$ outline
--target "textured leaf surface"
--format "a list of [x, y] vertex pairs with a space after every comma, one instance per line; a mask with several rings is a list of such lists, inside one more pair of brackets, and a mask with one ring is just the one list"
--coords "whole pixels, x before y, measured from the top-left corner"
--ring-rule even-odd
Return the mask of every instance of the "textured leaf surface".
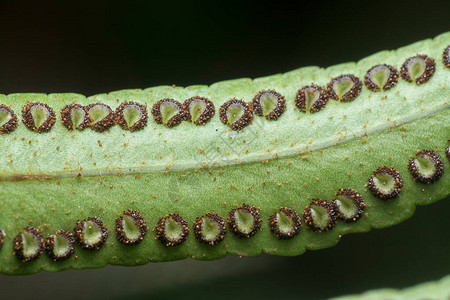
[[[100, 101], [115, 109], [122, 101], [135, 101], [151, 107], [158, 99], [171, 98], [181, 101], [196, 95], [212, 99], [217, 109], [232, 96], [250, 101], [257, 92], [264, 89], [275, 89], [287, 98], [287, 110], [277, 122], [258, 117], [242, 132], [236, 133], [220, 122], [218, 115], [203, 127], [184, 122], [175, 128], [167, 128], [150, 121], [146, 130], [130, 133], [115, 125], [109, 132], [100, 133], [89, 130], [69, 132], [59, 121], [49, 133], [38, 134], [30, 131], [21, 124], [11, 135], [0, 136], [0, 226], [7, 234], [4, 246], [0, 253], [0, 272], [13, 274], [32, 273], [40, 270], [55, 271], [71, 268], [90, 268], [113, 264], [131, 265], [189, 257], [208, 260], [231, 254], [250, 256], [266, 253], [282, 255], [298, 255], [309, 249], [318, 249], [335, 245], [342, 234], [390, 226], [412, 216], [416, 205], [428, 204], [443, 198], [449, 194], [450, 176], [447, 170], [438, 182], [428, 185], [414, 183], [407, 169], [408, 159], [421, 149], [433, 149], [443, 158], [446, 170], [450, 167], [443, 151], [450, 136], [449, 69], [444, 68], [441, 60], [442, 52], [450, 42], [450, 34], [446, 33], [432, 40], [422, 41], [395, 51], [380, 52], [356, 63], [348, 63], [324, 69], [309, 67], [282, 74], [256, 79], [241, 79], [222, 82], [208, 86], [194, 86], [183, 88], [163, 86], [142, 90], [127, 90], [87, 97], [75, 94], [14, 94], [0, 97], [0, 103], [10, 105], [18, 114], [26, 101], [48, 103], [57, 113], [64, 105], [74, 102], [84, 105]], [[216, 246], [201, 245], [190, 233], [185, 244], [168, 249], [155, 239], [155, 232], [149, 232], [142, 243], [134, 247], [127, 247], [117, 242], [114, 231], [115, 218], [127, 209], [138, 209], [152, 229], [159, 218], [170, 213], [178, 213], [188, 221], [190, 228], [194, 219], [210, 211], [226, 217], [231, 209], [244, 202], [259, 208], [263, 219], [262, 230], [249, 239], [241, 239], [228, 232], [224, 241]], [[313, 82], [323, 86], [334, 76], [351, 73], [362, 79], [369, 68], [376, 64], [385, 63], [400, 67], [405, 59], [418, 53], [436, 58], [436, 72], [429, 82], [418, 86], [400, 79], [395, 87], [386, 92], [372, 93], [364, 87], [359, 97], [349, 103], [331, 101], [324, 110], [314, 114], [303, 114], [294, 108], [293, 99], [298, 89]], [[363, 218], [354, 224], [340, 222], [331, 232], [315, 233], [303, 226], [298, 236], [289, 241], [280, 241], [269, 232], [267, 219], [280, 206], [292, 207], [300, 213], [312, 198], [332, 199], [339, 188], [354, 188], [360, 192], [369, 206]], [[46, 236], [60, 229], [72, 230], [76, 221], [98, 215], [109, 230], [108, 243], [99, 251], [86, 251], [77, 246], [75, 255], [66, 261], [56, 263], [43, 255], [35, 262], [23, 263], [12, 255], [12, 238], [27, 225], [41, 228]], [[386, 202], [372, 196], [366, 189], [367, 177], [380, 165], [394, 166], [402, 175], [405, 186], [399, 198]]]
[[335, 298], [332, 298], [338, 300], [343, 300], [362, 299], [366, 300], [375, 299], [380, 299], [399, 300], [403, 299], [414, 300], [424, 299], [431, 300], [450, 299], [450, 276], [447, 276], [438, 281], [424, 283], [415, 286], [400, 290], [390, 289], [381, 289], [369, 291], [362, 294], [356, 295], [352, 295]]

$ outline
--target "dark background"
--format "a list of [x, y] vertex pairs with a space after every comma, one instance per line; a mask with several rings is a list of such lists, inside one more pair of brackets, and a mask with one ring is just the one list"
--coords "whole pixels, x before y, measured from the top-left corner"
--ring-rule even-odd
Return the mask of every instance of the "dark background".
[[33, 6], [24, 5], [22, 1], [0, 1], [0, 93], [27, 92], [76, 92], [89, 95], [127, 88], [145, 88], [158, 85], [175, 85], [210, 84], [217, 81], [241, 77], [256, 77], [274, 74], [309, 65], [327, 66], [343, 62], [354, 61], [381, 50], [392, 49], [423, 39], [433, 37], [450, 29], [450, 1], [384, 1], [311, 1], [307, 3], [283, 1], [186, 1], [182, 2], [164, 1], [43, 1]]
[[[354, 61], [381, 50], [397, 48], [450, 30], [450, 1], [385, 1], [312, 1], [308, 3], [297, 2], [243, 1], [212, 2], [192, 1], [179, 2], [159, 1], [100, 1], [87, 2], [77, 1], [40, 1], [32, 6], [13, 1], [0, 1], [0, 93], [27, 92], [75, 92], [89, 95], [127, 88], [144, 88], [159, 85], [173, 85], [211, 84], [216, 81], [242, 77], [258, 77], [282, 72], [308, 65], [327, 66], [348, 61]], [[24, 277], [11, 277], [0, 275], [0, 295], [17, 298], [39, 296], [50, 298], [121, 298], [128, 296], [138, 299], [150, 296], [154, 299], [176, 296], [187, 298], [227, 297], [296, 298], [317, 299], [384, 287], [401, 288], [425, 281], [438, 279], [450, 272], [450, 241], [447, 229], [450, 202], [448, 198], [428, 207], [419, 207], [413, 218], [393, 228], [347, 236], [335, 247], [290, 258], [265, 256], [247, 259], [231, 257], [213, 262], [199, 262], [188, 260], [135, 267], [109, 267], [99, 270], [69, 271], [55, 274], [45, 273]]]

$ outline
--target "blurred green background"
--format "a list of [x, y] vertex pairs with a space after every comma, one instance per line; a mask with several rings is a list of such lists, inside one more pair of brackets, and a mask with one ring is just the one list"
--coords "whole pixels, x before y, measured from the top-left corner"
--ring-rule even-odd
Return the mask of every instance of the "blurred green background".
[[[0, 93], [27, 92], [76, 92], [88, 95], [122, 89], [174, 84], [180, 86], [211, 83], [232, 78], [265, 76], [309, 65], [327, 66], [348, 61], [354, 61], [381, 50], [397, 48], [450, 30], [450, 1], [403, 2], [399, 1], [311, 1], [307, 3], [291, 1], [179, 1], [44, 1], [32, 5], [17, 1], [0, 1]], [[69, 271], [58, 273], [44, 273], [23, 277], [0, 276], [0, 299], [16, 298], [57, 297], [84, 299], [98, 298], [121, 299], [125, 297], [161, 299], [175, 296], [200, 299], [213, 297], [217, 299], [252, 297], [288, 299], [292, 298], [319, 299], [383, 287], [401, 288], [425, 281], [438, 279], [450, 272], [450, 236], [448, 230], [449, 198], [428, 207], [419, 207], [413, 218], [392, 228], [347, 236], [334, 248], [308, 252], [298, 257], [275, 257], [264, 255], [254, 258], [229, 257], [213, 262], [184, 261], [152, 264], [138, 267], [109, 267], [98, 270]]]

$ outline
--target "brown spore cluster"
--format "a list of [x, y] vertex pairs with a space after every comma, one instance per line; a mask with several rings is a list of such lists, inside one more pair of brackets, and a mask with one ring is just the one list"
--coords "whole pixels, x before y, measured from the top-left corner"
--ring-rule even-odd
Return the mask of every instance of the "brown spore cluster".
[[[303, 212], [303, 218], [307, 226], [312, 230], [319, 233], [321, 232], [325, 232], [330, 230], [334, 227], [337, 222], [337, 218], [338, 214], [335, 207], [334, 203], [328, 201], [323, 199], [316, 198], [312, 200], [310, 204], [306, 206]], [[324, 226], [319, 225], [315, 219], [312, 210], [314, 206], [324, 209], [327, 213], [327, 224]]]
[[[136, 245], [142, 242], [148, 229], [149, 229], [144, 218], [142, 216], [139, 211], [133, 210], [127, 210], [123, 212], [123, 216], [116, 218], [116, 224], [115, 228], [117, 240], [125, 245], [132, 246]], [[139, 234], [136, 239], [130, 239], [124, 230], [123, 222], [125, 217], [130, 218], [134, 224], [134, 225], [138, 227]]]
[[[59, 230], [54, 234], [56, 235], [51, 235], [46, 238], [44, 249], [45, 247], [45, 251], [50, 258], [54, 261], [60, 261], [68, 259], [73, 254], [75, 250], [74, 247], [75, 239], [74, 235], [70, 232], [63, 230]], [[61, 255], [60, 254], [56, 254], [54, 250], [55, 246], [55, 238], [59, 238], [57, 237], [65, 239], [67, 243], [67, 247], [66, 252]]]
[[10, 116], [9, 120], [3, 123], [0, 127], [0, 134], [8, 134], [15, 130], [17, 128], [18, 124], [18, 118], [17, 116], [11, 108], [3, 104], [0, 104], [0, 111], [4, 112]]
[[[193, 230], [195, 238], [202, 243], [212, 246], [216, 245], [224, 240], [226, 232], [226, 223], [224, 219], [217, 214], [208, 212], [205, 216], [197, 217], [193, 225]], [[207, 239], [203, 233], [203, 227], [206, 222], [210, 222], [214, 224], [212, 225], [217, 226], [219, 231], [213, 239]]]
[[[87, 220], [78, 220], [76, 225], [74, 228], [74, 233], [76, 242], [83, 248], [89, 250], [99, 250], [106, 242], [108, 235], [108, 231], [103, 222], [99, 218], [95, 216], [96, 217], [88, 217]], [[94, 243], [88, 243], [85, 239], [85, 225], [87, 221], [91, 222], [93, 224], [90, 226], [95, 226], [98, 231], [99, 229], [100, 236], [98, 240]]]
[[[283, 114], [286, 109], [286, 101], [284, 97], [279, 93], [274, 90], [264, 90], [257, 93], [254, 97], [252, 101], [252, 108], [254, 113], [258, 116], [264, 116], [268, 120], [276, 120]], [[267, 96], [272, 97], [277, 100], [273, 109], [265, 115], [264, 114], [263, 110], [262, 97]]]
[[[260, 215], [259, 211], [256, 207], [248, 205], [244, 203], [238, 207], [231, 210], [229, 214], [227, 222], [229, 226], [230, 231], [232, 232], [237, 236], [243, 238], [248, 238], [256, 234], [260, 230], [262, 221]], [[251, 215], [253, 224], [252, 225], [252, 230], [248, 232], [244, 232], [239, 226], [236, 216], [236, 212], [242, 212]]]
[[292, 223], [290, 231], [283, 231], [280, 227], [276, 212], [269, 217], [269, 226], [270, 230], [278, 239], [282, 240], [287, 239], [291, 239], [297, 235], [300, 231], [301, 227], [301, 219], [297, 212], [291, 208], [285, 207], [280, 207], [278, 213], [283, 215], [284, 217], [289, 219]]
[[[160, 240], [163, 245], [167, 247], [171, 247], [176, 246], [182, 244], [186, 240], [189, 233], [190, 229], [186, 220], [182, 218], [179, 214], [169, 214], [164, 217], [160, 218], [155, 228], [156, 235], [156, 239]], [[180, 228], [180, 234], [177, 236], [169, 236], [169, 233], [166, 232], [166, 220], [170, 220], [176, 223]]]
[[[375, 170], [368, 180], [367, 186], [372, 194], [383, 200], [387, 200], [395, 198], [399, 196], [401, 191], [403, 187], [403, 183], [402, 178], [400, 174], [395, 168], [391, 167], [381, 166]], [[394, 181], [394, 185], [392, 189], [388, 192], [384, 191], [378, 187], [375, 181], [375, 176], [379, 176], [378, 175], [382, 176], [386, 176], [390, 178], [390, 179]]]
[[[29, 103], [23, 106], [22, 111], [22, 120], [26, 127], [35, 132], [40, 133], [45, 132], [49, 132], [55, 123], [56, 121], [56, 116], [53, 109], [45, 103], [36, 102], [34, 103]], [[46, 111], [47, 116], [44, 122], [38, 127], [36, 126], [33, 114], [32, 113], [32, 109], [37, 106], [38, 108]]]
[[[221, 106], [219, 110], [220, 120], [225, 124], [229, 125], [231, 129], [237, 131], [241, 131], [252, 122], [253, 118], [253, 111], [251, 105], [239, 99], [233, 98], [226, 102]], [[236, 105], [240, 106], [243, 110], [242, 116], [237, 120], [230, 124], [229, 124], [229, 120], [227, 114], [228, 110], [232, 105]]]
[[435, 69], [435, 61], [433, 58], [429, 57], [426, 55], [416, 55], [418, 56], [411, 57], [407, 59], [406, 59], [401, 68], [400, 73], [403, 79], [409, 82], [413, 82], [409, 68], [408, 68], [411, 63], [418, 59], [423, 60], [425, 64], [425, 68], [423, 73], [418, 77], [415, 79], [415, 83], [418, 85], [422, 84], [430, 80], [433, 75], [434, 75]]
[[408, 169], [412, 176], [414, 181], [422, 183], [429, 184], [436, 181], [441, 178], [444, 172], [444, 166], [443, 162], [440, 157], [435, 151], [431, 150], [421, 150], [416, 153], [416, 158], [428, 159], [432, 164], [434, 169], [432, 174], [424, 174], [421, 172], [416, 160], [416, 159], [412, 158], [409, 160]]

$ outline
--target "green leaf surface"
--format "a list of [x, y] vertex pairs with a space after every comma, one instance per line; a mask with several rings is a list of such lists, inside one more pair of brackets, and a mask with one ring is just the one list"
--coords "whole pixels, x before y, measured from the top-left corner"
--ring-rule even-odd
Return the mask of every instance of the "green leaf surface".
[[[210, 86], [191, 86], [186, 88], [163, 86], [140, 90], [127, 90], [86, 97], [76, 94], [23, 94], [0, 95], [0, 103], [8, 105], [18, 114], [26, 102], [44, 102], [57, 112], [57, 122], [50, 132], [38, 134], [29, 130], [22, 124], [11, 134], [0, 136], [0, 227], [6, 231], [5, 244], [0, 252], [0, 272], [14, 274], [101, 267], [107, 265], [135, 265], [190, 257], [203, 260], [217, 259], [226, 255], [256, 256], [262, 252], [280, 255], [298, 255], [308, 250], [334, 246], [343, 234], [391, 226], [411, 217], [417, 205], [429, 204], [449, 195], [450, 176], [447, 170], [438, 182], [427, 185], [414, 182], [407, 168], [409, 158], [422, 149], [434, 150], [442, 157], [445, 169], [450, 168], [444, 152], [450, 137], [449, 69], [444, 67], [441, 60], [442, 52], [450, 43], [450, 32], [429, 40], [422, 41], [394, 51], [383, 51], [355, 63], [347, 63], [327, 68], [309, 67], [258, 79], [240, 79], [216, 83]], [[146, 104], [149, 111], [154, 102], [164, 98], [172, 98], [181, 102], [193, 96], [207, 97], [215, 104], [217, 114], [204, 126], [196, 126], [188, 121], [169, 129], [150, 120], [145, 130], [134, 132], [124, 131], [117, 125], [102, 134], [88, 129], [69, 131], [60, 123], [59, 112], [63, 106], [74, 102], [83, 105], [99, 102], [110, 105], [114, 109], [125, 100]], [[298, 89], [313, 82], [324, 87], [334, 76], [353, 74], [362, 80], [368, 69], [377, 64], [390, 64], [398, 69], [407, 58], [417, 54], [426, 54], [436, 60], [436, 72], [428, 82], [418, 85], [401, 80], [391, 90], [374, 93], [363, 87], [361, 94], [352, 102], [345, 103], [331, 100], [323, 110], [313, 114], [299, 112], [293, 100]], [[332, 199], [340, 188], [354, 188], [361, 194], [368, 205], [363, 218], [354, 223], [339, 222], [332, 231], [319, 233], [307, 229], [304, 223], [299, 235], [289, 240], [279, 240], [269, 231], [268, 218], [281, 206], [291, 207], [301, 213], [313, 198]], [[93, 216], [100, 218], [109, 230], [108, 242], [100, 250], [88, 251], [76, 246], [75, 255], [65, 261], [54, 262], [44, 254], [33, 262], [24, 263], [12, 254], [13, 238], [26, 226], [40, 227], [45, 237], [61, 229], [72, 231], [77, 221]], [[156, 233], [150, 230], [140, 245], [131, 247], [120, 244], [115, 237], [115, 219], [128, 209], [139, 210], [152, 230], [159, 218], [171, 213], [178, 213], [187, 221], [191, 232], [184, 244], [168, 248], [154, 238]], [[224, 241], [214, 246], [198, 243], [192, 232], [192, 224], [195, 219], [209, 212], [216, 213], [226, 219], [230, 210], [243, 203], [256, 206], [259, 210], [263, 221], [259, 232], [251, 238], [241, 239], [228, 231]], [[273, 89], [285, 96], [288, 110], [275, 122], [256, 116], [253, 123], [240, 132], [231, 131], [218, 117], [219, 107], [233, 97], [249, 102], [262, 89]], [[366, 186], [368, 176], [381, 165], [394, 166], [402, 175], [404, 187], [399, 197], [385, 202], [371, 195]]]
[[367, 300], [383, 299], [388, 300], [400, 300], [404, 299], [411, 300], [419, 300], [423, 299], [432, 300], [437, 300], [450, 299], [450, 276], [446, 276], [438, 281], [424, 283], [411, 287], [400, 290], [392, 289], [380, 289], [368, 291], [364, 293], [356, 295], [351, 295], [334, 298], [332, 299], [339, 300], [352, 300], [356, 299]]

